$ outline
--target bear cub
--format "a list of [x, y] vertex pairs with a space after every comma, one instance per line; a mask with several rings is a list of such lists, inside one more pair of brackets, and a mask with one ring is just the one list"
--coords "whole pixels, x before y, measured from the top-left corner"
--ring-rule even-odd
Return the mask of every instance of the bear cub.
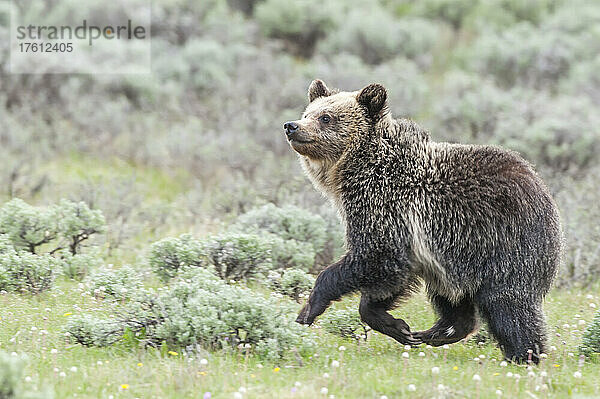
[[[394, 120], [388, 108], [386, 88], [374, 83], [354, 92], [332, 91], [320, 80], [314, 80], [308, 90], [309, 103], [300, 120], [285, 122], [284, 128], [289, 144], [298, 155], [303, 168], [315, 187], [331, 200], [344, 225], [347, 251], [341, 259], [321, 272], [306, 304], [297, 318], [298, 323], [310, 324], [334, 301], [349, 293], [359, 291], [361, 295], [359, 310], [362, 320], [374, 329], [404, 344], [415, 345], [424, 343], [436, 346], [457, 342], [475, 331], [480, 317], [486, 322], [508, 360], [537, 362], [545, 347], [545, 321], [541, 304], [556, 274], [561, 254], [562, 234], [557, 208], [547, 188], [530, 164], [515, 152], [492, 146], [454, 144], [431, 141], [428, 133], [414, 122], [404, 119]], [[429, 330], [413, 332], [404, 321], [387, 313], [423, 283], [439, 319]]]

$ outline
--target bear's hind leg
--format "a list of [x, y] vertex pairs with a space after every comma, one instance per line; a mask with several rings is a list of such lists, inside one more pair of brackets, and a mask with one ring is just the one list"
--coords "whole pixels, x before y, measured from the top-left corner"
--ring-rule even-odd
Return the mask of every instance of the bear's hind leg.
[[541, 299], [531, 298], [521, 298], [517, 301], [504, 301], [510, 296], [506, 295], [503, 297], [497, 297], [493, 300], [485, 299], [478, 302], [479, 311], [481, 315], [488, 323], [491, 332], [498, 342], [507, 360], [522, 363], [530, 360], [537, 364], [539, 360], [539, 354], [543, 353], [545, 345], [545, 320], [542, 310]]
[[475, 306], [471, 298], [464, 297], [459, 303], [454, 304], [447, 299], [436, 294], [431, 294], [430, 298], [433, 306], [440, 318], [430, 329], [423, 331], [413, 333], [413, 337], [421, 340], [425, 343], [434, 346], [440, 346], [457, 342], [465, 338], [477, 328], [477, 322]]
[[420, 345], [422, 341], [414, 338], [411, 334], [409, 326], [404, 320], [395, 318], [386, 311], [394, 307], [395, 297], [388, 300], [381, 301], [371, 300], [368, 296], [363, 294], [360, 301], [359, 310], [360, 316], [363, 321], [376, 331], [380, 332], [393, 338], [400, 343], [406, 345]]

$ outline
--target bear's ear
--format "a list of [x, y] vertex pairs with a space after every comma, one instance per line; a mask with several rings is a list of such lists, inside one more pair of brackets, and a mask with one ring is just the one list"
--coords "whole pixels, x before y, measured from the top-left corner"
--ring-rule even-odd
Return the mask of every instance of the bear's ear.
[[326, 97], [331, 95], [331, 91], [327, 87], [323, 81], [319, 79], [314, 79], [311, 83], [308, 90], [308, 94], [309, 102], [311, 102], [320, 97]]
[[362, 89], [359, 93], [357, 97], [357, 102], [366, 108], [370, 117], [374, 118], [384, 110], [387, 106], [387, 91], [382, 85], [378, 84], [370, 84]]

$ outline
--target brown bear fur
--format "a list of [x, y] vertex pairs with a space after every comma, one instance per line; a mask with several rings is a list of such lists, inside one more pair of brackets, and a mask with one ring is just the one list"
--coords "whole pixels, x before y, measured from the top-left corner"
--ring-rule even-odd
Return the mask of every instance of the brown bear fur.
[[[559, 265], [562, 236], [557, 208], [546, 187], [531, 165], [516, 153], [497, 147], [432, 142], [428, 133], [411, 120], [393, 120], [388, 108], [386, 88], [374, 83], [357, 92], [332, 92], [321, 80], [314, 80], [309, 87], [309, 103], [300, 120], [286, 123], [285, 128], [290, 145], [298, 154], [303, 167], [315, 187], [326, 195], [337, 209], [345, 227], [347, 252], [340, 260], [327, 268], [319, 275], [308, 301], [298, 316], [298, 323], [310, 324], [334, 301], [351, 292], [360, 291], [362, 295], [359, 311], [363, 320], [375, 330], [387, 334], [403, 344], [427, 343], [434, 345], [457, 342], [476, 330], [478, 314], [486, 321], [508, 359], [537, 361], [545, 342], [545, 324], [541, 302], [550, 287]], [[387, 311], [409, 295], [424, 280], [427, 293], [440, 318], [431, 329], [413, 333], [403, 320], [392, 317]]]

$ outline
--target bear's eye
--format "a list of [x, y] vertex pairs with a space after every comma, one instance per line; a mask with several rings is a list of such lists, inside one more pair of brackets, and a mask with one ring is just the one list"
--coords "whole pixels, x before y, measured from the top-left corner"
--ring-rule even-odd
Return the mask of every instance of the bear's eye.
[[325, 114], [326, 115], [323, 115], [319, 118], [322, 122], [327, 124], [328, 123], [331, 121], [331, 117], [329, 115]]

